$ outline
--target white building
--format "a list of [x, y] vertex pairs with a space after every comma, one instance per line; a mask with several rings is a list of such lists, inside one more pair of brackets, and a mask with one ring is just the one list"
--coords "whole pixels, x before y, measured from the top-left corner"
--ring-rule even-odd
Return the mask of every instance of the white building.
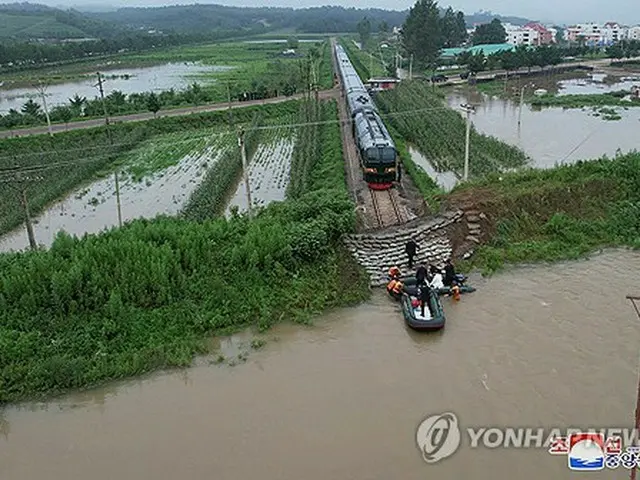
[[565, 40], [572, 42], [584, 42], [585, 45], [597, 45], [603, 43], [603, 34], [600, 25], [593, 23], [587, 23], [568, 27], [565, 31]]
[[506, 23], [502, 25], [505, 29], [507, 36], [506, 42], [515, 46], [523, 45], [532, 46], [539, 45], [539, 33], [537, 30], [530, 28], [517, 26]]
[[627, 28], [624, 27], [615, 22], [609, 22], [605, 23], [601, 30], [602, 35], [602, 39], [605, 45], [611, 45], [619, 42], [627, 37]]
[[632, 40], [640, 40], [640, 25], [636, 26], [634, 26], [627, 29], [627, 36], [626, 34], [627, 39]]

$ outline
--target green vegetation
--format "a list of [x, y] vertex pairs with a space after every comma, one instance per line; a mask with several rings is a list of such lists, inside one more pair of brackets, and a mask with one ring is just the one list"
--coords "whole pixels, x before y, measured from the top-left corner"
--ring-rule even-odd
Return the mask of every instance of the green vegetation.
[[545, 95], [531, 98], [530, 103], [535, 106], [548, 106], [568, 108], [598, 107], [605, 106], [616, 106], [625, 107], [640, 106], [640, 99], [636, 98], [630, 99], [623, 98], [631, 93], [627, 91], [619, 91], [610, 93], [598, 94]]
[[80, 38], [85, 36], [84, 32], [77, 28], [57, 21], [54, 17], [43, 15], [14, 15], [0, 11], [0, 37], [11, 38]]
[[340, 42], [344, 48], [358, 74], [362, 80], [364, 82], [373, 77], [387, 77], [387, 71], [385, 65], [382, 63], [379, 55], [375, 55], [357, 48], [353, 41], [347, 39]]
[[[329, 307], [359, 302], [368, 296], [367, 278], [348, 255], [337, 246], [341, 235], [355, 228], [355, 211], [346, 191], [338, 125], [329, 123], [321, 129], [311, 165], [307, 191], [294, 200], [277, 203], [259, 211], [255, 217], [211, 218], [196, 222], [184, 219], [162, 217], [151, 221], [138, 220], [99, 235], [92, 235], [79, 240], [60, 233], [50, 250], [0, 255], [0, 403], [47, 395], [141, 373], [157, 368], [190, 365], [194, 354], [207, 351], [206, 337], [252, 325], [264, 329], [281, 320], [308, 322], [310, 315]], [[323, 119], [337, 118], [335, 102], [323, 107]]]
[[[222, 43], [162, 50], [149, 53], [122, 56], [120, 60], [125, 65], [148, 65], [179, 61], [192, 61], [217, 66], [231, 66], [231, 70], [219, 71], [193, 76], [199, 81], [203, 81], [205, 85], [195, 82], [182, 91], [143, 92], [126, 95], [119, 91], [113, 91], [105, 97], [106, 110], [111, 116], [165, 109], [222, 102], [263, 99], [281, 95], [289, 96], [303, 91], [314, 81], [321, 88], [332, 88], [333, 78], [329, 42], [301, 43], [294, 58], [283, 55], [284, 44], [267, 43]], [[104, 114], [103, 103], [97, 99], [91, 100], [75, 95], [66, 106], [56, 106], [50, 110], [51, 122], [58, 123], [100, 117]], [[21, 112], [13, 110], [0, 118], [0, 128], [13, 129], [17, 127], [43, 124], [47, 121], [40, 104], [31, 100], [28, 109], [24, 106]], [[79, 74], [84, 70], [74, 69], [60, 76]], [[13, 77], [18, 81], [24, 81], [24, 77]]]
[[479, 248], [466, 268], [477, 267], [488, 273], [501, 269], [507, 264], [580, 258], [597, 248], [612, 246], [631, 246], [640, 249], [640, 153], [633, 153], [611, 159], [605, 158], [547, 170], [530, 169], [500, 176], [494, 175], [456, 188], [449, 196], [448, 202], [457, 205], [471, 205], [489, 215], [495, 226], [495, 234], [489, 244]]
[[425, 68], [434, 66], [438, 60], [440, 49], [460, 46], [467, 38], [466, 25], [463, 12], [455, 12], [451, 7], [441, 12], [436, 1], [432, 0], [418, 0], [411, 9], [402, 27], [402, 41], [408, 56], [413, 55], [417, 66]]
[[[116, 164], [126, 164], [134, 177], [178, 161], [179, 150], [178, 137], [183, 134], [187, 144], [197, 147], [199, 139], [218, 134], [228, 121], [228, 113], [220, 111], [179, 117], [164, 118], [141, 122], [115, 124], [110, 126], [111, 143], [105, 127], [77, 130], [57, 134], [53, 137], [42, 135], [0, 140], [0, 169], [4, 169], [0, 179], [14, 178], [15, 174], [6, 169], [21, 169], [26, 177], [42, 176], [41, 180], [26, 183], [31, 213], [36, 215], [49, 204], [83, 183], [99, 175], [113, 171]], [[5, 233], [18, 226], [23, 220], [23, 211], [17, 192], [11, 188], [1, 188], [0, 193], [0, 234]], [[238, 125], [250, 122], [255, 112], [260, 111], [266, 116], [287, 114], [297, 109], [296, 101], [234, 110], [234, 120]], [[157, 141], [165, 145], [166, 150], [162, 153], [156, 149], [154, 156], [144, 157], [140, 150], [133, 151], [137, 147]], [[173, 135], [176, 140], [173, 146], [168, 145], [166, 135]]]
[[[194, 191], [183, 211], [185, 217], [192, 220], [202, 220], [220, 214], [226, 206], [226, 201], [232, 187], [236, 185], [242, 173], [242, 159], [240, 147], [236, 146], [228, 149], [207, 173], [200, 187]], [[247, 163], [253, 155], [258, 146], [260, 137], [258, 128], [262, 120], [261, 112], [256, 112], [250, 126], [244, 137], [246, 148]]]
[[[446, 106], [442, 92], [436, 91], [426, 83], [417, 81], [400, 84], [396, 89], [379, 94], [376, 99], [377, 105], [386, 113], [385, 122], [391, 125], [408, 141], [416, 145], [425, 156], [441, 171], [451, 170], [460, 174], [464, 166], [465, 136], [466, 127], [464, 118], [457, 112]], [[526, 154], [517, 148], [506, 144], [492, 137], [479, 133], [472, 128], [470, 158], [470, 176], [479, 176], [494, 172], [524, 166], [527, 161]]]

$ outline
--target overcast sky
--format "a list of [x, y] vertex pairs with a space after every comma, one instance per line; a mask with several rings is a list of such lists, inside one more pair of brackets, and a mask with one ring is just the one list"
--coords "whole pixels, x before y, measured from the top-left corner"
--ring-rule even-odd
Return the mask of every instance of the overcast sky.
[[[453, 0], [450, 4], [442, 0], [438, 3], [442, 6], [450, 5], [469, 14], [481, 10], [489, 10], [502, 15], [521, 16], [538, 20], [565, 23], [571, 23], [617, 21], [627, 23], [640, 23], [640, 0], [531, 0], [527, 1], [517, 0]], [[217, 1], [193, 0], [40, 0], [49, 5], [107, 5], [115, 7], [124, 6], [149, 6], [179, 4], [210, 3], [238, 6], [270, 6], [303, 7], [326, 5], [330, 4], [361, 8], [372, 7], [397, 10], [403, 10], [413, 5], [415, 0], [281, 0], [223, 0]]]

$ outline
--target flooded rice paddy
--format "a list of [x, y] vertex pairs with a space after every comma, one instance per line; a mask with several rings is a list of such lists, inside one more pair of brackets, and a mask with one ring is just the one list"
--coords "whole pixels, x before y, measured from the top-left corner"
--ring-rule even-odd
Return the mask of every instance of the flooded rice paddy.
[[[295, 141], [294, 136], [285, 136], [285, 131], [275, 134], [271, 141], [260, 144], [249, 165], [248, 172], [251, 201], [253, 207], [265, 206], [274, 201], [284, 201], [289, 180], [289, 176]], [[248, 207], [248, 202], [245, 183], [243, 178], [239, 184], [228, 205], [226, 213], [230, 215], [232, 208], [238, 208], [238, 212], [245, 212]]]
[[[233, 67], [203, 65], [195, 63], [171, 63], [151, 67], [120, 69], [102, 71], [104, 82], [104, 92], [106, 96], [116, 90], [126, 94], [153, 91], [157, 92], [173, 88], [177, 90], [183, 89], [193, 82], [195, 77], [206, 73], [229, 70]], [[51, 107], [68, 104], [70, 98], [77, 94], [88, 99], [99, 97], [99, 91], [96, 86], [98, 80], [95, 71], [87, 74], [86, 79], [58, 84], [47, 87], [46, 92], [47, 107]], [[23, 104], [31, 98], [42, 106], [42, 98], [37, 88], [15, 88], [13, 89], [0, 89], [0, 114], [6, 114], [11, 108], [20, 111]]]
[[[191, 193], [202, 181], [206, 172], [218, 159], [224, 151], [228, 142], [224, 137], [215, 137], [211, 140], [200, 138], [180, 140], [167, 136], [164, 142], [158, 138], [134, 151], [130, 164], [122, 168], [119, 179], [122, 219], [123, 223], [136, 218], [152, 218], [159, 214], [173, 215], [178, 213], [187, 201]], [[37, 243], [49, 247], [60, 230], [80, 237], [86, 233], [97, 233], [105, 229], [118, 225], [115, 177], [111, 175], [75, 191], [34, 219], [34, 232]], [[0, 252], [29, 248], [28, 238], [24, 227], [20, 227], [13, 232], [0, 238]], [[151, 168], [150, 163], [157, 162], [160, 154], [165, 162], [171, 162], [171, 152], [175, 159], [174, 164], [154, 173], [134, 175], [130, 172]], [[200, 148], [193, 148], [194, 143], [200, 143]]]
[[[583, 262], [515, 269], [490, 279], [471, 278], [478, 290], [455, 304], [443, 301], [448, 323], [443, 332], [423, 335], [406, 329], [397, 305], [381, 292], [359, 307], [333, 311], [318, 319], [313, 327], [282, 325], [262, 335], [266, 346], [250, 354], [247, 361], [234, 367], [202, 359], [192, 368], [109, 385], [46, 402], [17, 405], [0, 410], [0, 477], [4, 480], [79, 480], [209, 478], [220, 480], [259, 478], [263, 480], [392, 479], [414, 480], [467, 478], [494, 480], [501, 475], [526, 480], [578, 478], [568, 469], [566, 457], [549, 455], [545, 449], [472, 449], [466, 436], [456, 454], [436, 464], [425, 464], [415, 442], [416, 427], [428, 415], [454, 411], [462, 427], [528, 426], [550, 430], [554, 428], [632, 426], [636, 397], [640, 324], [624, 294], [639, 293], [640, 252], [613, 251]], [[628, 479], [627, 469], [598, 471], [598, 479]], [[241, 341], [224, 340], [222, 347], [234, 350], [252, 337], [241, 337]]]

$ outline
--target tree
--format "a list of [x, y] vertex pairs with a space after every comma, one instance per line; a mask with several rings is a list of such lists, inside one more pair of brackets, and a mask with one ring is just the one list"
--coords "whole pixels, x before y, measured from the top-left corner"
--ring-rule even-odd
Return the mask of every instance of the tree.
[[86, 97], [81, 97], [76, 93], [73, 98], [69, 98], [70, 107], [73, 113], [74, 117], [79, 117], [83, 115], [83, 110], [86, 103]]
[[433, 0], [418, 0], [415, 5], [411, 8], [402, 28], [402, 42], [407, 53], [414, 55], [414, 60], [419, 64], [426, 66], [435, 64], [438, 58], [442, 40], [441, 33], [441, 23], [437, 3]]
[[384, 20], [379, 23], [378, 30], [381, 34], [387, 34], [389, 31], [389, 27], [386, 21], [385, 22]]
[[470, 56], [467, 66], [469, 71], [473, 73], [483, 72], [486, 68], [486, 58], [483, 52], [480, 51]]
[[295, 37], [289, 37], [287, 40], [287, 48], [292, 49], [297, 49], [299, 45], [299, 42], [297, 38]]
[[506, 42], [506, 32], [500, 20], [495, 19], [487, 24], [479, 25], [474, 32], [472, 40], [474, 45], [493, 44], [501, 44]]
[[450, 7], [445, 10], [445, 12], [441, 19], [441, 31], [442, 35], [441, 42], [441, 46], [447, 48], [458, 47], [466, 41], [467, 36], [466, 25], [463, 12], [456, 12]]
[[160, 102], [157, 95], [153, 92], [151, 92], [147, 98], [147, 106], [148, 110], [152, 112], [155, 118], [158, 111], [160, 110], [161, 106]]
[[357, 25], [357, 30], [361, 43], [363, 47], [367, 44], [370, 38], [371, 34], [371, 24], [368, 18], [364, 17]]
[[41, 108], [39, 104], [33, 101], [33, 99], [29, 99], [21, 108], [21, 112], [25, 115], [35, 118], [39, 118], [41, 114]]
[[57, 106], [52, 109], [50, 117], [53, 121], [59, 120], [63, 121], [66, 125], [74, 117], [74, 113], [70, 107], [66, 106]]

